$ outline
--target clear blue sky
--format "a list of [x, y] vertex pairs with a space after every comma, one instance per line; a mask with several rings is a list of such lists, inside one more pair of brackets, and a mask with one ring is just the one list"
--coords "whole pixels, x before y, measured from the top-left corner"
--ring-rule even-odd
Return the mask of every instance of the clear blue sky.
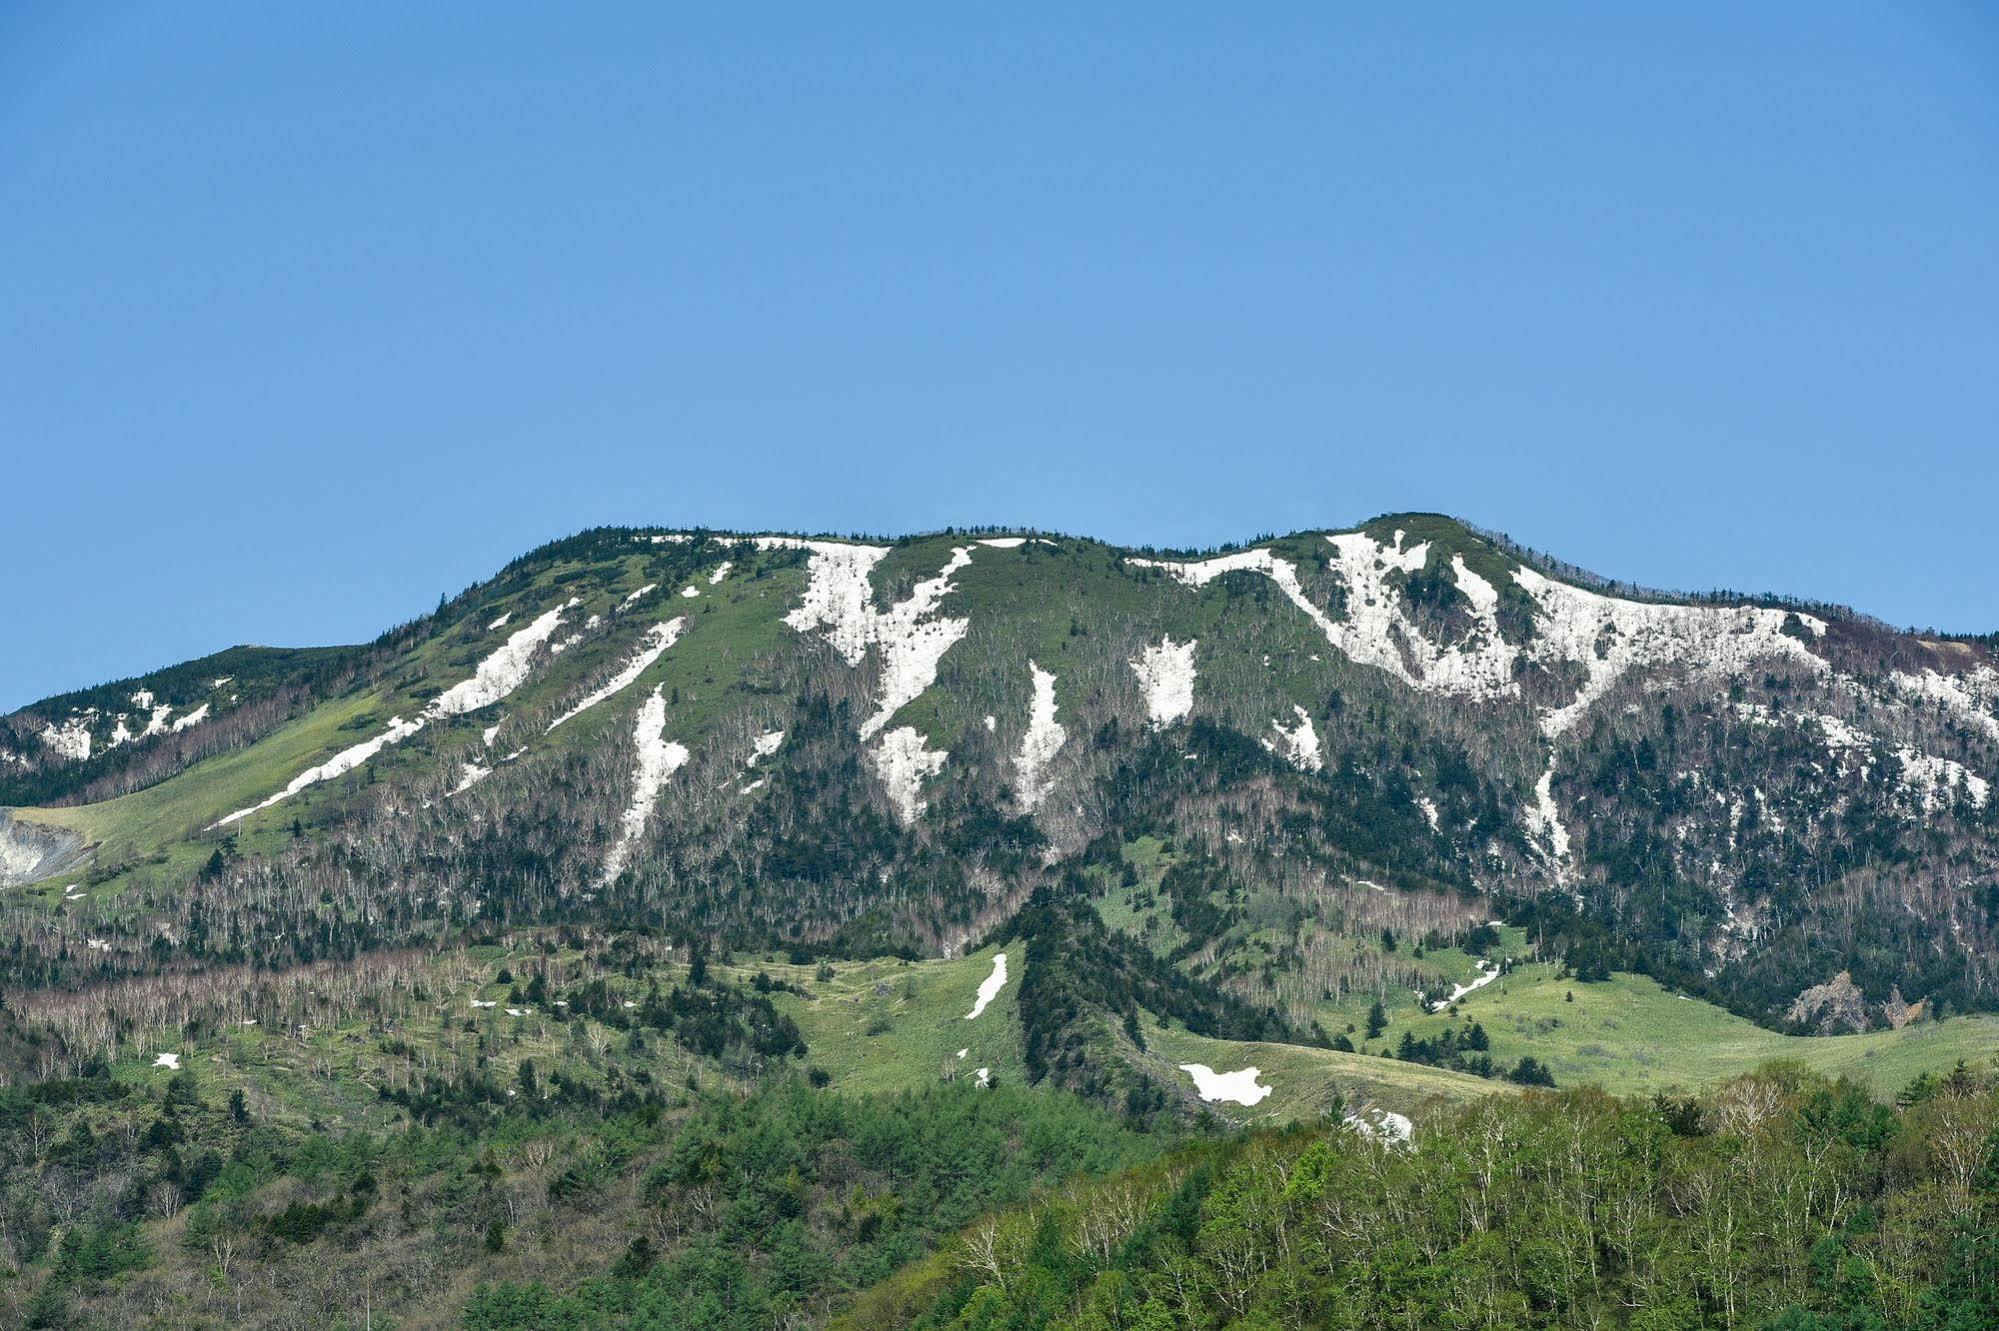
[[5, 5], [0, 31], [0, 708], [244, 641], [290, 644], [364, 639], [549, 538], [605, 522], [892, 531], [981, 522], [1033, 524], [1129, 542], [1201, 544], [1415, 508], [1455, 512], [1607, 573], [1671, 587], [1743, 586], [1844, 600], [1893, 620], [1983, 632], [1999, 622], [1999, 10], [1981, 4], [1110, 7], [515, 5]]

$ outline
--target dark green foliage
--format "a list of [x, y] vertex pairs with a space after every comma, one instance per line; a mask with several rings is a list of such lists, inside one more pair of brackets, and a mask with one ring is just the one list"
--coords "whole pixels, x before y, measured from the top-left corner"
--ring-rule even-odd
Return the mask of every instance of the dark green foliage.
[[814, 1095], [795, 1082], [743, 1102], [715, 1106], [688, 1123], [644, 1179], [649, 1206], [686, 1216], [685, 1199], [696, 1190], [709, 1199], [701, 1220], [670, 1253], [636, 1238], [603, 1274], [565, 1292], [537, 1283], [485, 1287], [470, 1302], [463, 1322], [468, 1331], [516, 1331], [545, 1328], [674, 1327], [697, 1331], [758, 1331], [795, 1321], [885, 1277], [988, 1209], [1024, 1200], [1035, 1183], [1106, 1170], [1170, 1147], [1171, 1136], [1135, 1131], [1073, 1099], [1011, 1089], [979, 1090], [964, 1084], [878, 1100]]
[[1121, 1101], [1131, 1111], [1162, 1106], [1157, 1090], [1135, 1084], [1130, 1066], [1112, 1053], [1118, 1032], [1142, 1008], [1162, 1018], [1179, 1020], [1196, 1033], [1237, 1040], [1302, 1039], [1282, 1018], [1193, 978], [1124, 935], [1108, 931], [1086, 897], [1087, 883], [1073, 873], [1060, 888], [1040, 890], [1014, 919], [1009, 932], [1026, 943], [1027, 955], [1018, 1000], [1030, 1083], [1048, 1080], [1105, 1102]]

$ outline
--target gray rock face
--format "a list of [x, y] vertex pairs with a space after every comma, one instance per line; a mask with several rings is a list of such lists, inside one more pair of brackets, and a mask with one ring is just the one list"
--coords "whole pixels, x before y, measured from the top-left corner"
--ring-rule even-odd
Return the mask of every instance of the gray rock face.
[[83, 837], [68, 830], [18, 821], [5, 812], [0, 812], [0, 887], [17, 886], [37, 881], [75, 866], [84, 858], [86, 849]]

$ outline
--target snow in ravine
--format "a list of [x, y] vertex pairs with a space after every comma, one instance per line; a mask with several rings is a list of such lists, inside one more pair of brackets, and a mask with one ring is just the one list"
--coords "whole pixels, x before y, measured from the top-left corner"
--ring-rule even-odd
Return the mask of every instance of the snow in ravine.
[[772, 730], [761, 734], [752, 741], [752, 752], [745, 766], [754, 767], [758, 762], [775, 754], [782, 745], [786, 732], [779, 730]]
[[1003, 989], [1008, 979], [1007, 953], [1001, 952], [994, 956], [992, 971], [980, 984], [973, 1008], [966, 1015], [965, 1020], [972, 1020], [980, 1016]]
[[658, 583], [649, 583], [628, 593], [620, 602], [619, 609], [625, 609], [657, 589]]
[[172, 731], [178, 733], [200, 723], [207, 718], [210, 708], [209, 704], [204, 702], [189, 712], [173, 721], [171, 727]]
[[710, 575], [707, 581], [710, 586], [719, 585], [727, 576], [733, 566], [731, 561], [723, 561]]
[[1033, 685], [1033, 693], [1027, 730], [1016, 758], [1017, 790], [1021, 805], [1030, 810], [1036, 808], [1051, 790], [1053, 782], [1048, 769], [1066, 741], [1068, 732], [1056, 720], [1055, 676], [1032, 661], [1028, 663]]
[[486, 627], [487, 631], [493, 631], [505, 626], [509, 622], [512, 612], [508, 610], [492, 620]]
[[463, 766], [461, 778], [447, 794], [456, 795], [464, 792], [491, 774], [494, 769], [468, 760]]
[[1197, 639], [1177, 645], [1168, 634], [1159, 644], [1143, 648], [1140, 656], [1130, 662], [1144, 695], [1150, 723], [1154, 729], [1161, 729], [1191, 712], [1196, 674], [1195, 655]]
[[282, 789], [259, 803], [231, 813], [218, 820], [214, 827], [227, 825], [271, 806], [315, 784], [341, 776], [371, 759], [385, 747], [401, 742], [421, 729], [425, 723], [422, 718], [406, 721], [399, 717], [392, 717], [387, 729], [364, 741], [338, 753], [328, 760], [297, 775]]
[[1276, 739], [1263, 741], [1265, 747], [1283, 757], [1299, 769], [1314, 772], [1322, 770], [1323, 764], [1319, 739], [1309, 713], [1301, 706], [1294, 705], [1295, 723], [1288, 731], [1281, 721], [1273, 719], [1272, 726], [1276, 733]]
[[889, 551], [884, 547], [762, 536], [757, 543], [768, 547], [809, 549], [808, 586], [801, 604], [784, 618], [787, 625], [804, 634], [823, 627], [827, 638], [850, 666], [859, 667], [871, 646], [878, 650], [881, 666], [875, 709], [859, 726], [864, 741], [881, 732], [899, 709], [931, 687], [943, 656], [968, 632], [969, 620], [937, 616], [938, 606], [954, 588], [950, 578], [971, 563], [971, 547], [954, 547], [950, 558], [936, 576], [917, 583], [907, 598], [884, 611], [877, 611], [872, 602], [871, 573]]
[[928, 749], [925, 736], [913, 727], [903, 726], [887, 732], [869, 755], [899, 820], [908, 826], [920, 819], [927, 806], [920, 793], [923, 782], [941, 771], [949, 752]]
[[1205, 1064], [1192, 1063], [1179, 1065], [1193, 1080], [1201, 1100], [1208, 1102], [1230, 1102], [1252, 1107], [1268, 1096], [1275, 1088], [1259, 1083], [1260, 1069], [1253, 1066], [1229, 1073], [1218, 1073]]
[[607, 855], [601, 879], [606, 885], [616, 880], [625, 869], [634, 846], [643, 833], [668, 778], [689, 760], [687, 747], [665, 739], [666, 706], [660, 686], [656, 686], [636, 714], [633, 734], [637, 756], [633, 776], [633, 796], [621, 816], [618, 836]]
[[864, 740], [881, 730], [901, 707], [921, 695], [934, 681], [943, 655], [967, 634], [969, 620], [934, 617], [937, 606], [952, 589], [951, 576], [970, 564], [970, 549], [957, 546], [939, 575], [916, 584], [909, 597], [882, 613], [873, 615], [873, 637], [881, 653], [882, 663], [876, 710], [861, 724], [860, 733]]
[[552, 722], [548, 728], [549, 733], [581, 713], [609, 699], [631, 685], [676, 642], [685, 624], [684, 617], [677, 617], [654, 624], [643, 634], [634, 650], [618, 671], [602, 685]]
[[1552, 756], [1549, 765], [1538, 779], [1534, 789], [1535, 803], [1524, 812], [1529, 829], [1544, 839], [1547, 855], [1559, 881], [1565, 881], [1570, 869], [1571, 846], [1569, 833], [1561, 818], [1560, 811], [1552, 795], [1554, 760]]

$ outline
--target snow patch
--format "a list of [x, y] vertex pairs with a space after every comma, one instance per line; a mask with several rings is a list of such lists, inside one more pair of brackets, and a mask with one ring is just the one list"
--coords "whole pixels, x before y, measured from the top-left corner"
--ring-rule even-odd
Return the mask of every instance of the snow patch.
[[1017, 537], [980, 538], [977, 543], [983, 546], [998, 549], [1016, 549], [1025, 544], [1027, 538]]
[[42, 742], [59, 756], [74, 761], [86, 761], [90, 757], [92, 740], [86, 721], [79, 717], [71, 717], [60, 727], [53, 724], [46, 725], [40, 735]]
[[1470, 981], [1455, 985], [1448, 996], [1439, 1001], [1431, 1002], [1425, 997], [1426, 1009], [1433, 1012], [1450, 1006], [1469, 994], [1499, 978], [1501, 970], [1498, 965], [1481, 958], [1476, 961], [1474, 977]]
[[931, 687], [944, 654], [963, 638], [970, 624], [967, 619], [935, 617], [939, 604], [954, 588], [951, 577], [970, 563], [971, 547], [953, 547], [951, 557], [936, 576], [916, 584], [907, 598], [886, 611], [876, 611], [872, 603], [871, 573], [889, 551], [884, 547], [761, 536], [756, 543], [766, 547], [807, 549], [809, 582], [802, 603], [785, 617], [785, 624], [803, 634], [823, 627], [828, 640], [852, 668], [860, 665], [871, 646], [877, 648], [882, 662], [875, 709], [859, 726], [863, 741], [883, 730], [896, 712]]
[[1130, 662], [1144, 694], [1150, 723], [1154, 730], [1161, 729], [1191, 712], [1196, 674], [1195, 655], [1198, 639], [1175, 645], [1169, 633], [1159, 645], [1144, 647], [1140, 656]]
[[631, 801], [621, 816], [619, 834], [606, 859], [601, 882], [610, 884], [624, 871], [635, 843], [643, 833], [668, 778], [689, 760], [689, 751], [684, 745], [665, 740], [666, 705], [660, 686], [656, 686], [635, 717], [634, 737], [637, 753]]
[[657, 589], [658, 583], [649, 583], [627, 594], [619, 603], [621, 609], [628, 607]]
[[1549, 864], [1555, 870], [1558, 882], [1566, 880], [1571, 866], [1571, 845], [1569, 833], [1561, 818], [1559, 809], [1552, 795], [1552, 783], [1555, 759], [1551, 754], [1549, 766], [1543, 771], [1534, 788], [1535, 803], [1525, 811], [1525, 819], [1530, 830], [1545, 840]]
[[174, 1070], [179, 1070], [181, 1066], [181, 1055], [176, 1052], [162, 1052], [157, 1055], [152, 1066]]
[[501, 613], [486, 626], [486, 631], [494, 631], [506, 625], [511, 618], [511, 610]]
[[707, 581], [710, 586], [719, 585], [727, 576], [733, 566], [732, 561], [723, 561], [710, 575]]
[[775, 754], [782, 745], [786, 732], [782, 730], [775, 730], [762, 733], [752, 741], [752, 752], [745, 767], [754, 767], [762, 760]]
[[399, 743], [423, 728], [424, 719], [405, 721], [400, 717], [392, 717], [386, 730], [367, 740], [341, 751], [328, 760], [297, 775], [282, 789], [259, 803], [227, 814], [211, 826], [225, 826], [278, 803], [316, 784], [339, 777], [370, 760], [385, 747]]
[[503, 646], [479, 662], [472, 677], [453, 686], [433, 700], [425, 710], [425, 715], [431, 719], [464, 714], [481, 709], [505, 698], [526, 680], [534, 653], [552, 636], [564, 611], [577, 603], [573, 600], [547, 612], [511, 635]]
[[870, 755], [878, 776], [885, 786], [890, 802], [902, 824], [911, 825], [921, 817], [928, 805], [920, 796], [922, 783], [942, 770], [949, 751], [929, 750], [925, 736], [913, 727], [903, 726], [886, 733]]
[[548, 728], [549, 733], [569, 720], [609, 699], [628, 687], [668, 649], [677, 641], [685, 622], [684, 617], [678, 617], [654, 624], [642, 635], [636, 648], [621, 667], [608, 681], [550, 724]]
[[457, 784], [447, 793], [450, 795], [456, 795], [464, 792], [491, 774], [494, 769], [468, 760], [463, 766], [461, 777]]
[[1999, 670], [1982, 665], [1971, 671], [1955, 674], [1944, 674], [1932, 669], [1915, 672], [1897, 672], [1890, 678], [1895, 687], [1906, 696], [1935, 704], [1982, 730], [1993, 739], [1999, 740]]
[[[1783, 657], [1823, 673], [1827, 664], [1782, 630], [1792, 612], [1778, 609], [1657, 604], [1609, 597], [1556, 581], [1524, 566], [1514, 568], [1513, 579], [1537, 605], [1536, 634], [1524, 650], [1498, 633], [1499, 591], [1453, 555], [1452, 578], [1468, 604], [1473, 627], [1455, 642], [1435, 643], [1406, 612], [1395, 575], [1418, 572], [1429, 562], [1430, 544], [1405, 545], [1403, 532], [1386, 544], [1362, 532], [1328, 535], [1346, 591], [1344, 619], [1335, 620], [1306, 596], [1294, 564], [1261, 547], [1188, 563], [1130, 558], [1129, 565], [1157, 568], [1196, 589], [1228, 573], [1243, 571], [1264, 575], [1319, 628], [1330, 644], [1358, 663], [1374, 666], [1423, 691], [1472, 698], [1519, 697], [1515, 668], [1522, 655], [1535, 664], [1581, 666], [1584, 681], [1568, 705], [1540, 708], [1541, 727], [1551, 739], [1564, 732], [1629, 669], [1668, 664], [1687, 665], [1708, 674], [1731, 674], [1762, 658]], [[1823, 633], [1823, 622], [1800, 614], [1809, 631]]]
[[207, 718], [210, 710], [210, 704], [204, 702], [191, 711], [173, 721], [171, 727], [173, 732], [178, 733], [200, 723]]
[[1260, 1069], [1253, 1065], [1232, 1073], [1218, 1073], [1204, 1063], [1179, 1064], [1180, 1070], [1188, 1073], [1195, 1083], [1200, 1099], [1207, 1102], [1230, 1102], [1252, 1107], [1268, 1096], [1274, 1088], [1268, 1085], [1259, 1084]]
[[1007, 953], [1001, 952], [994, 956], [992, 972], [981, 983], [977, 992], [975, 1004], [964, 1019], [972, 1020], [980, 1016], [990, 1003], [1002, 990], [1008, 979]]
[[1266, 749], [1283, 757], [1301, 770], [1317, 772], [1322, 770], [1323, 764], [1319, 739], [1310, 716], [1302, 706], [1293, 705], [1296, 721], [1292, 729], [1286, 730], [1281, 721], [1273, 719], [1272, 726], [1277, 733], [1277, 740], [1261, 741]]
[[1360, 1114], [1347, 1115], [1344, 1122], [1363, 1135], [1390, 1144], [1406, 1143], [1413, 1138], [1413, 1122], [1407, 1117], [1389, 1110], [1373, 1109]]
[[1052, 789], [1053, 781], [1047, 770], [1067, 740], [1067, 731], [1056, 720], [1055, 676], [1031, 660], [1027, 663], [1034, 683], [1028, 728], [1016, 759], [1017, 787], [1020, 803], [1029, 810], [1036, 808]]

